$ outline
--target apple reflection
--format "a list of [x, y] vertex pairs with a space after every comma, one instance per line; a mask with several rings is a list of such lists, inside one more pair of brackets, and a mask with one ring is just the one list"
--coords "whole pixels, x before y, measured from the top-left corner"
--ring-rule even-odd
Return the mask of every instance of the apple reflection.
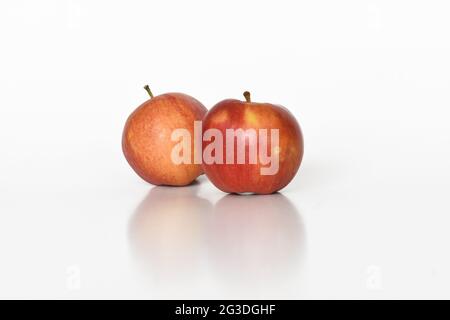
[[147, 196], [138, 207], [131, 220], [129, 234], [132, 250], [144, 269], [150, 271], [154, 283], [169, 287], [174, 284], [177, 288], [194, 281], [201, 271], [202, 258], [205, 254], [208, 219], [212, 211], [212, 204], [207, 200], [196, 195], [200, 185], [196, 184], [184, 187], [153, 187]]
[[231, 289], [235, 292], [252, 294], [252, 298], [257, 293], [274, 296], [276, 289], [285, 288], [290, 285], [292, 290], [296, 290], [296, 277], [301, 267], [302, 257], [304, 250], [305, 232], [299, 213], [294, 205], [282, 194], [276, 194], [260, 196], [228, 195], [219, 200], [215, 206], [213, 216], [211, 220], [209, 248], [210, 261], [215, 272], [225, 286]]
[[278, 193], [270, 195], [226, 195], [213, 206], [208, 200], [198, 196], [199, 183], [182, 188], [164, 187], [153, 187], [147, 196], [138, 207], [130, 220], [129, 237], [132, 251], [146, 274], [150, 276], [153, 289], [158, 298], [210, 298], [217, 294], [217, 298], [231, 297], [229, 298], [289, 297], [289, 290], [298, 290], [297, 277], [301, 270], [305, 233], [300, 215], [295, 206], [284, 196]]

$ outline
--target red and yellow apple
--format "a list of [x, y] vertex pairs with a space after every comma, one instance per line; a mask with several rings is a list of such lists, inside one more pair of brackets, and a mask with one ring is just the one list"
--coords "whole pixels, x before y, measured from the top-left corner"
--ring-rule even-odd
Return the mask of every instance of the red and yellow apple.
[[[207, 110], [199, 101], [192, 97], [181, 93], [167, 93], [154, 97], [147, 85], [146, 88], [151, 98], [143, 103], [131, 114], [126, 122], [122, 139], [122, 147], [125, 157], [130, 165], [139, 176], [149, 183], [156, 185], [185, 186], [194, 181], [202, 172], [201, 165], [194, 161], [194, 151], [192, 155], [192, 162], [177, 164], [172, 161], [171, 154], [174, 147], [178, 142], [171, 139], [171, 135], [175, 129], [181, 128], [186, 129], [194, 136], [194, 122], [202, 120]], [[194, 140], [190, 146], [194, 150]]]
[[[203, 170], [212, 183], [222, 191], [230, 193], [245, 193], [268, 194], [276, 192], [286, 186], [296, 174], [300, 166], [304, 149], [302, 132], [298, 123], [293, 115], [283, 106], [266, 103], [257, 103], [251, 101], [249, 92], [244, 92], [246, 101], [230, 99], [219, 102], [207, 113], [203, 121]], [[267, 172], [272, 163], [267, 163], [268, 157], [277, 162], [271, 172]], [[261, 139], [266, 135], [266, 151], [262, 148]], [[228, 145], [230, 136], [236, 143], [228, 150]], [[220, 137], [219, 148], [211, 148], [211, 145], [216, 143]], [[231, 131], [237, 132], [241, 130], [239, 135], [226, 135]], [[207, 156], [212, 157], [212, 161], [208, 161]], [[261, 156], [266, 152], [265, 159]]]

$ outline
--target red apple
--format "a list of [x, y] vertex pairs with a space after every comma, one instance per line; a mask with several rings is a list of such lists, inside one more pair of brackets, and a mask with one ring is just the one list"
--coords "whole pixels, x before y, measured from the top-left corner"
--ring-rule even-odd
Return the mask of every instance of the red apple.
[[[123, 133], [122, 146], [124, 154], [129, 164], [141, 178], [154, 185], [162, 185], [181, 186], [191, 184], [202, 172], [201, 165], [194, 162], [194, 151], [190, 163], [177, 164], [172, 161], [171, 153], [177, 142], [172, 140], [171, 136], [174, 130], [180, 128], [187, 129], [194, 137], [194, 121], [202, 120], [207, 110], [199, 101], [190, 96], [180, 93], [167, 93], [154, 97], [147, 85], [146, 88], [151, 98], [137, 108], [127, 119]], [[194, 150], [194, 139], [191, 139], [191, 149]]]
[[251, 101], [249, 92], [244, 92], [246, 101], [230, 99], [219, 102], [207, 113], [203, 121], [203, 170], [212, 183], [222, 191], [230, 193], [245, 193], [268, 194], [276, 192], [286, 186], [293, 178], [297, 172], [301, 163], [304, 147], [301, 129], [294, 116], [283, 106], [266, 103], [256, 103]]

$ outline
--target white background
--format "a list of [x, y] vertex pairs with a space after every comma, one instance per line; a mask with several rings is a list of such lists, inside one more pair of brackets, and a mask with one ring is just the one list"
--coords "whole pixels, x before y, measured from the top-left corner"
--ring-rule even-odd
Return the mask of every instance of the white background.
[[[118, 1], [34, 1], [4, 0], [0, 4], [0, 298], [450, 298], [450, 149], [450, 5], [448, 1]], [[306, 148], [303, 165], [293, 182], [277, 196], [226, 197], [204, 178], [190, 188], [155, 188], [139, 179], [128, 166], [121, 152], [121, 134], [126, 117], [148, 97], [141, 86], [149, 82], [155, 94], [173, 91], [188, 93], [201, 101], [209, 108], [224, 98], [241, 98], [242, 91], [250, 89], [254, 101], [281, 103], [292, 111], [303, 128]]]

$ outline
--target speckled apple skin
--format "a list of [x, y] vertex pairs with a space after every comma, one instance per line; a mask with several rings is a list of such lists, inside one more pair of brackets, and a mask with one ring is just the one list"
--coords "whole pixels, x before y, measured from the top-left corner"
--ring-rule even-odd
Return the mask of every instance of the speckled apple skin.
[[122, 142], [122, 147], [125, 157], [130, 165], [141, 178], [150, 183], [156, 185], [182, 186], [190, 184], [203, 172], [200, 164], [194, 164], [194, 153], [193, 151], [191, 164], [176, 164], [172, 162], [171, 156], [172, 148], [179, 142], [170, 140], [173, 130], [180, 128], [189, 129], [191, 136], [191, 150], [194, 150], [194, 121], [202, 120], [207, 111], [204, 105], [194, 98], [183, 93], [167, 93], [155, 97], [145, 102], [132, 113], [127, 120], [123, 131]]
[[[249, 140], [246, 138], [246, 156], [247, 162], [243, 164], [207, 164], [203, 161], [203, 170], [212, 183], [221, 190], [228, 193], [243, 193], [270, 194], [280, 190], [290, 183], [298, 171], [303, 157], [304, 149], [303, 135], [299, 125], [294, 116], [283, 106], [264, 103], [243, 102], [238, 100], [228, 99], [218, 103], [208, 112], [203, 121], [203, 132], [211, 128], [215, 128], [221, 131], [225, 138], [225, 129], [248, 129], [252, 128], [256, 130], [261, 129], [279, 129], [279, 171], [274, 175], [261, 175], [259, 157], [257, 164], [248, 164], [248, 148]], [[211, 142], [203, 141], [203, 149]], [[222, 154], [226, 154], [225, 141]], [[237, 153], [237, 148], [235, 144], [235, 156]], [[269, 143], [270, 151], [273, 148]]]

